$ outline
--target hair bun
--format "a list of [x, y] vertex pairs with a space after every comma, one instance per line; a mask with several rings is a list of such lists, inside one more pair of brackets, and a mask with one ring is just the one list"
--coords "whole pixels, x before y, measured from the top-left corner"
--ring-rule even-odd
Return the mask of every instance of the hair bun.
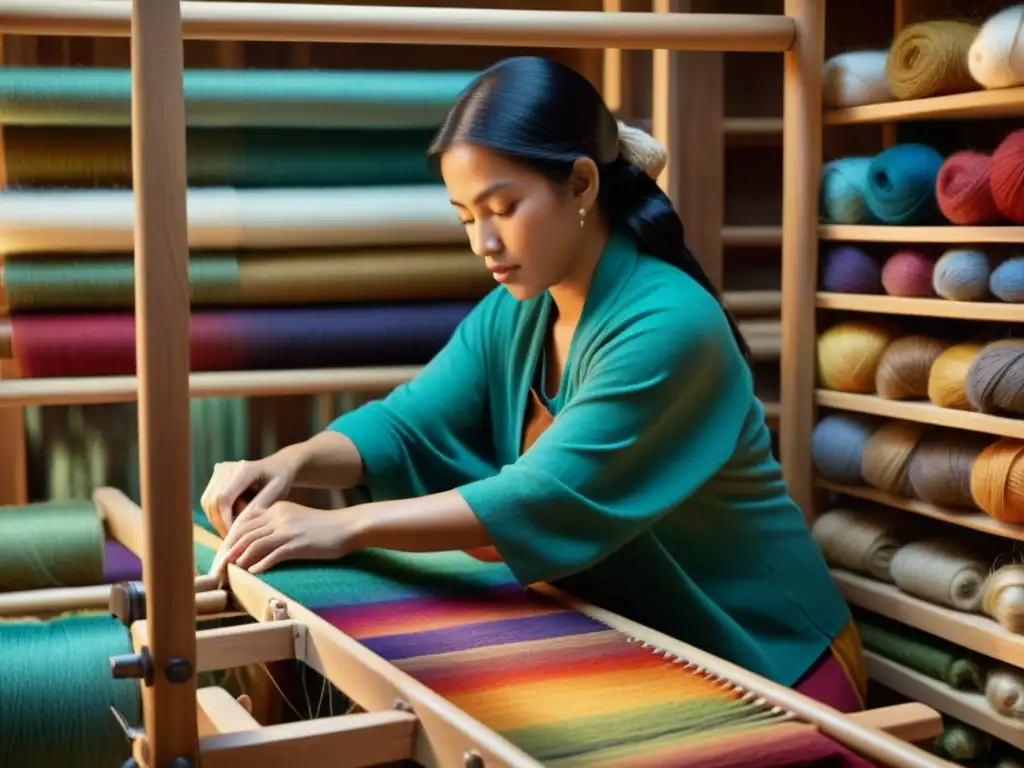
[[627, 125], [621, 121], [617, 121], [619, 134], [618, 143], [620, 156], [629, 163], [644, 170], [652, 179], [657, 179], [666, 166], [668, 158], [667, 151], [661, 143], [643, 130]]

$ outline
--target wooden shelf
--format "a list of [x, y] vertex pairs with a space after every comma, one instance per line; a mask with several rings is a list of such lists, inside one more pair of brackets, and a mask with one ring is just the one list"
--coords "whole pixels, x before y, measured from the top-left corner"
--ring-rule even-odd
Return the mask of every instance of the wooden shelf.
[[980, 615], [954, 611], [919, 599], [903, 592], [893, 585], [876, 581], [839, 569], [832, 569], [832, 576], [847, 601], [866, 610], [876, 613], [1016, 667], [1024, 667], [1024, 636], [1010, 632], [991, 619]]
[[929, 402], [887, 400], [876, 395], [847, 393], [821, 389], [816, 389], [816, 401], [819, 406], [863, 413], [886, 418], [898, 419], [1019, 439], [1024, 439], [1024, 419], [1010, 418], [939, 407]]
[[728, 309], [736, 315], [744, 316], [765, 315], [778, 315], [781, 310], [781, 292], [776, 290], [739, 290], [724, 292], [724, 299]]
[[968, 302], [964, 301], [954, 301], [938, 298], [913, 298], [868, 294], [820, 292], [816, 295], [816, 306], [821, 309], [837, 310], [896, 315], [962, 319], [966, 320], [1008, 322], [1019, 323], [1024, 322], [1024, 304], [987, 301]]
[[914, 670], [910, 669], [870, 651], [865, 651], [869, 677], [881, 684], [914, 701], [920, 702], [1006, 742], [1017, 748], [1024, 749], [1024, 720], [1005, 717], [992, 710], [983, 694], [958, 690]]
[[[389, 390], [413, 377], [421, 368], [414, 366], [389, 367], [192, 373], [190, 377], [191, 397], [213, 397], [309, 395], [346, 392], [360, 392], [375, 393]], [[99, 377], [16, 379], [0, 381], [0, 406], [61, 405], [131, 402], [136, 400], [138, 384], [135, 376], [103, 376]]]
[[722, 244], [726, 247], [780, 247], [782, 239], [782, 226], [726, 226], [721, 229]]
[[918, 500], [897, 496], [868, 486], [853, 486], [835, 483], [818, 478], [815, 486], [825, 490], [901, 510], [961, 527], [1009, 539], [1024, 541], [1024, 526], [1003, 523], [975, 509], [950, 509], [941, 507]]
[[896, 226], [874, 225], [820, 225], [818, 238], [829, 241], [878, 242], [898, 244], [911, 243], [985, 244], [990, 243], [1015, 244], [1024, 243], [1024, 226]]
[[877, 104], [824, 111], [824, 121], [825, 125], [848, 125], [920, 120], [959, 119], [989, 119], [1013, 117], [1024, 115], [1024, 86], [1004, 89], [976, 91], [929, 98]]

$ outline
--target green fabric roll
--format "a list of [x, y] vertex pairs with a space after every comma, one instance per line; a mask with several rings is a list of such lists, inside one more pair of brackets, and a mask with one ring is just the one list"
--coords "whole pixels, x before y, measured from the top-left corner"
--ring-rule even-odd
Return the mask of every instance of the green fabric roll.
[[985, 673], [981, 661], [969, 651], [934, 636], [873, 616], [869, 618], [857, 615], [856, 624], [865, 648], [885, 658], [933, 678], [944, 682], [954, 688], [978, 692], [984, 689]]
[[[186, 70], [183, 80], [187, 126], [226, 127], [377, 128], [395, 127], [420, 128], [436, 127], [458, 95], [477, 73], [461, 71], [418, 72], [272, 70]], [[0, 122], [6, 125], [130, 126], [130, 71], [126, 69], [94, 68], [26, 68], [0, 68]]]
[[[315, 130], [250, 128], [242, 129], [191, 128], [187, 134], [187, 176], [190, 187], [228, 186], [241, 188], [369, 186], [428, 183], [434, 180], [427, 166], [426, 151], [435, 132], [430, 129], [359, 129]], [[6, 126], [5, 135], [7, 182], [10, 187], [129, 188], [132, 180], [131, 132], [128, 128], [44, 126]]]
[[[58, 310], [77, 305], [75, 299], [94, 309], [115, 309], [133, 305], [134, 287], [134, 265], [130, 259], [85, 258], [76, 263], [65, 260], [51, 260], [44, 257], [11, 257], [2, 264], [2, 283], [11, 309]], [[189, 267], [192, 302], [201, 305], [215, 304], [239, 289], [239, 265], [236, 255], [194, 254], [190, 260]]]

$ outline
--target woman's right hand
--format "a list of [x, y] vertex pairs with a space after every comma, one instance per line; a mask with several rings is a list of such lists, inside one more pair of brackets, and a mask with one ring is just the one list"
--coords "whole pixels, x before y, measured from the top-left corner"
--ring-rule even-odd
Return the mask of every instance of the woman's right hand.
[[[256, 461], [223, 462], [216, 464], [207, 486], [201, 497], [200, 506], [221, 537], [225, 537], [233, 521], [244, 508], [254, 504], [265, 508], [285, 498], [291, 489], [297, 470], [287, 455], [275, 454]], [[246, 503], [246, 491], [256, 493], [250, 502]]]

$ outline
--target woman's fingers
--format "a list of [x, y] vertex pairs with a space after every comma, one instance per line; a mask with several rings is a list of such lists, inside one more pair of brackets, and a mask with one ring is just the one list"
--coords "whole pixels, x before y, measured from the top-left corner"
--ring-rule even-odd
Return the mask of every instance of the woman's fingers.
[[271, 531], [270, 533], [255, 538], [245, 546], [240, 545], [236, 548], [235, 563], [238, 567], [248, 570], [254, 565], [278, 553], [278, 557], [282, 557], [287, 554], [290, 547], [294, 547], [295, 543], [291, 535], [283, 531]]
[[225, 536], [221, 549], [224, 553], [229, 553], [240, 541], [254, 531], [269, 524], [268, 510], [250, 505], [237, 517]]

